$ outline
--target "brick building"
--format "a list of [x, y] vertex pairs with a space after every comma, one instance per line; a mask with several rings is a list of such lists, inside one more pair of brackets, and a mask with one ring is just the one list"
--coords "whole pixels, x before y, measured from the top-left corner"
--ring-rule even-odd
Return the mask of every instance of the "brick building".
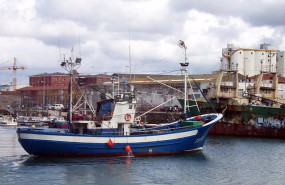
[[[29, 85], [35, 87], [51, 87], [49, 86], [55, 87], [60, 86], [65, 87], [63, 86], [68, 86], [69, 80], [69, 75], [64, 73], [57, 72], [55, 73], [49, 73], [51, 74], [46, 73], [35, 75], [29, 77]], [[78, 73], [77, 74], [78, 76]]]
[[[29, 77], [29, 86], [18, 90], [22, 93], [23, 99], [23, 106], [30, 108], [36, 105], [38, 105], [42, 107], [48, 104], [55, 104], [57, 103], [62, 104], [67, 107], [69, 99], [68, 91], [69, 79], [70, 79], [69, 74], [57, 72], [55, 73], [46, 73], [34, 75]], [[105, 82], [110, 80], [110, 76], [106, 75], [81, 75], [76, 71], [74, 71], [73, 90], [73, 103], [76, 103], [81, 95], [79, 88], [85, 88], [86, 85], [101, 83]], [[80, 84], [78, 85], [75, 84]]]
[[85, 85], [98, 84], [103, 83], [109, 81], [110, 81], [110, 76], [108, 75], [102, 74], [98, 74], [100, 75], [80, 75], [79, 80], [79, 84], [81, 85]]

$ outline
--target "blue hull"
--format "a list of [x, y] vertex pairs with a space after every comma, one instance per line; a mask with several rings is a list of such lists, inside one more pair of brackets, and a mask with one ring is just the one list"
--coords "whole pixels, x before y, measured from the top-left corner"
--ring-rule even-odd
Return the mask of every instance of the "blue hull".
[[[116, 136], [101, 136], [81, 135], [69, 133], [60, 133], [30, 130], [23, 130], [19, 129], [17, 130], [19, 141], [20, 143], [27, 152], [32, 155], [47, 156], [127, 156], [128, 154], [125, 150], [126, 145], [129, 145], [134, 156], [147, 156], [171, 154], [184, 153], [199, 150], [201, 150], [203, 146], [210, 128], [215, 123], [202, 127], [180, 130], [178, 131], [160, 134], [144, 135]], [[110, 147], [108, 146], [107, 142], [103, 143], [85, 142], [75, 142], [44, 139], [36, 139], [43, 136], [47, 138], [52, 137], [61, 137], [61, 140], [65, 140], [65, 138], [76, 138], [76, 140], [84, 139], [89, 140], [103, 139], [104, 137], [108, 142], [108, 137], [114, 141], [127, 138], [128, 142], [114, 142], [114, 146]], [[196, 134], [180, 138], [176, 138], [158, 141], [144, 142], [132, 142], [132, 140], [138, 140], [153, 136], [162, 137], [173, 137], [177, 134], [184, 134], [188, 132], [195, 132]], [[25, 137], [25, 134], [28, 134], [30, 138]]]

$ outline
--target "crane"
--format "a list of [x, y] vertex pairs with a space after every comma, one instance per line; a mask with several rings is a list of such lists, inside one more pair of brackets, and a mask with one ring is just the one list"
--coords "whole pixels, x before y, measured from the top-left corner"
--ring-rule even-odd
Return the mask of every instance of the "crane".
[[14, 62], [13, 66], [4, 67], [0, 67], [0, 70], [13, 70], [13, 91], [17, 90], [16, 89], [16, 72], [19, 68], [20, 69], [24, 70], [26, 67], [22, 66], [18, 67], [16, 64], [16, 58], [14, 58]]

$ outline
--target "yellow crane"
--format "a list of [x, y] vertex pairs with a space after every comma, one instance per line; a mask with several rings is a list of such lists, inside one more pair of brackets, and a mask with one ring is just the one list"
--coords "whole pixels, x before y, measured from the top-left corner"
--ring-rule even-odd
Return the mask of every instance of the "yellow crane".
[[0, 67], [0, 70], [13, 70], [13, 91], [17, 90], [16, 89], [16, 71], [19, 69], [25, 70], [24, 69], [27, 67], [21, 66], [18, 67], [16, 64], [16, 58], [14, 58], [14, 62], [13, 66], [4, 67]]

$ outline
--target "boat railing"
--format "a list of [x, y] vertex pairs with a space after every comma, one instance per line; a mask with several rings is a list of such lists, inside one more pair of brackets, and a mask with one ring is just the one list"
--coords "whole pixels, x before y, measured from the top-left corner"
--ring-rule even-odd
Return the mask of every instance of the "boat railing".
[[145, 135], [152, 134], [169, 133], [192, 128], [196, 128], [202, 125], [203, 124], [199, 125], [193, 126], [195, 125], [186, 126], [182, 126], [178, 123], [174, 124], [173, 124], [165, 126], [160, 126], [152, 128], [144, 128], [144, 127], [134, 130], [133, 130], [130, 132], [123, 132], [119, 131], [116, 129], [106, 129], [108, 130], [100, 129], [90, 129], [89, 133], [86, 135], [94, 135], [111, 136], [115, 136], [133, 135]]
[[192, 126], [185, 126], [169, 127], [157, 129], [155, 128], [148, 130], [144, 129], [135, 131], [130, 134], [131, 135], [143, 135], [152, 134], [169, 133], [179, 131], [192, 128], [196, 128], [202, 125], [202, 124], [198, 126], [190, 125]]

